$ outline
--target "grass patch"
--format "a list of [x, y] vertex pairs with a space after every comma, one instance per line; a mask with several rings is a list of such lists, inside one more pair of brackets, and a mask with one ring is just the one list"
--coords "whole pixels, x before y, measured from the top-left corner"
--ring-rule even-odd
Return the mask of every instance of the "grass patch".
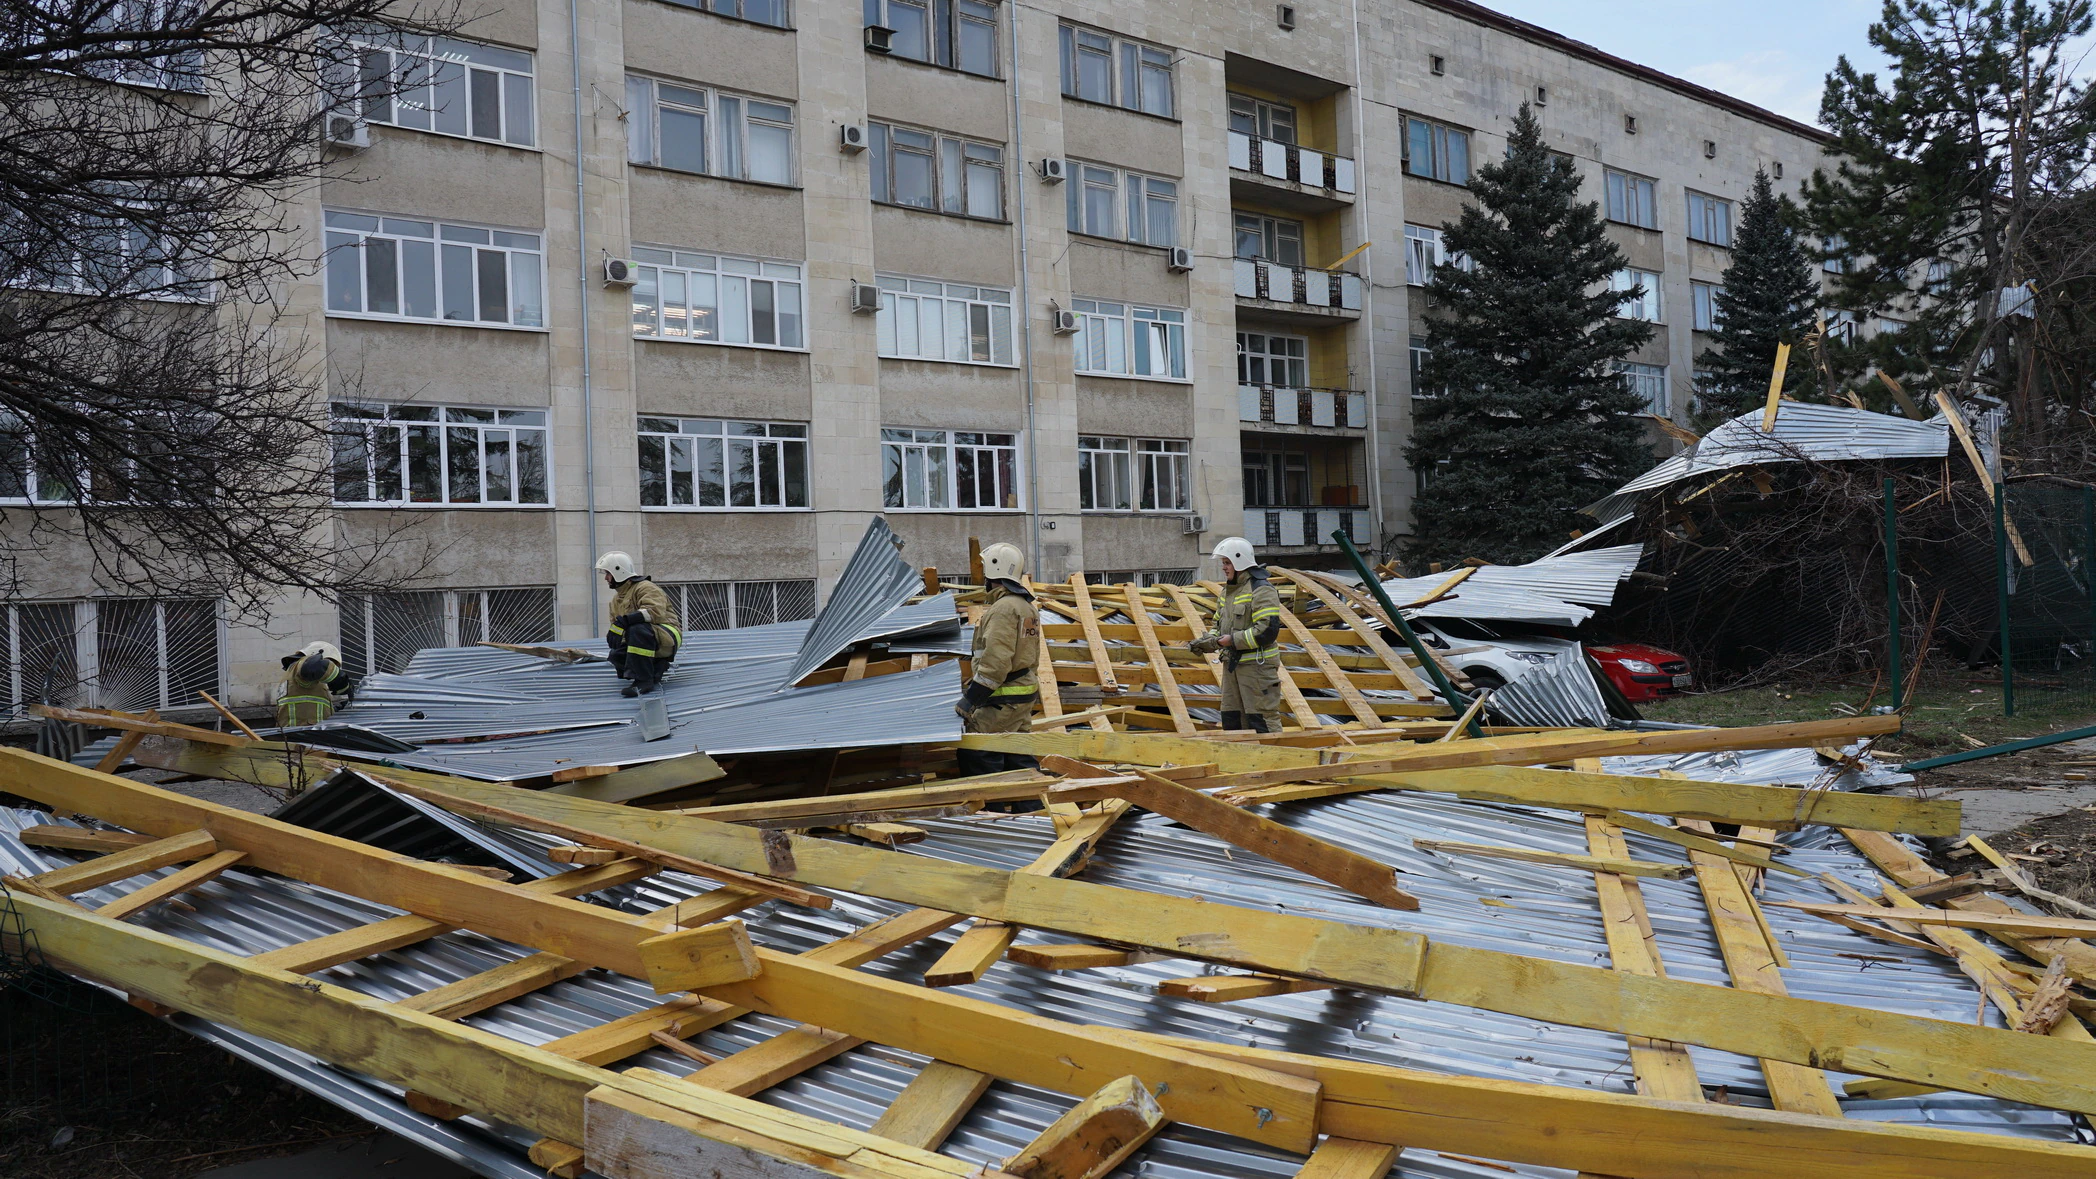
[[[2016, 716], [2004, 717], [1999, 683], [1962, 671], [1925, 676], [1908, 711], [1903, 732], [1880, 739], [1880, 750], [1911, 756], [1930, 756], [2096, 724], [2096, 697], [2087, 692], [2018, 684]], [[1869, 693], [1869, 684], [1770, 684], [1736, 691], [1691, 694], [1638, 706], [1645, 718], [1659, 721], [1730, 726], [1770, 724], [1853, 715]]]

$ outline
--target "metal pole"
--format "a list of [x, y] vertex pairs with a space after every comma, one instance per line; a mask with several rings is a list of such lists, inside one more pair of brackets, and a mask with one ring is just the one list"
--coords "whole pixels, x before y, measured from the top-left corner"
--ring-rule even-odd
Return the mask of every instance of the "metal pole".
[[2005, 717], [2014, 717], [2013, 656], [2010, 629], [2011, 614], [2009, 580], [2009, 549], [2006, 526], [2006, 507], [2007, 485], [1997, 483], [1994, 496], [1997, 569], [1998, 633], [2002, 681], [2002, 698]]
[[[1442, 670], [1440, 665], [1382, 588], [1381, 584], [1342, 528], [1331, 535], [1364, 582], [1364, 588], [1374, 597], [1420, 662], [1424, 671], [1450, 706], [1460, 710], [1468, 705], [1470, 699], [1457, 692]], [[1472, 737], [1483, 737], [1482, 727], [1474, 715], [1467, 726]]]
[[1886, 477], [1883, 481], [1884, 513], [1884, 536], [1887, 586], [1888, 656], [1892, 707], [1896, 710], [1901, 706], [1902, 662], [1897, 533], [1897, 513], [1894, 478]]
[[2085, 666], [2096, 665], [2096, 487], [2085, 487], [2083, 498], [2083, 517], [2084, 539], [2083, 578], [2090, 604], [2090, 628], [2087, 645], [2083, 646], [2082, 657]]

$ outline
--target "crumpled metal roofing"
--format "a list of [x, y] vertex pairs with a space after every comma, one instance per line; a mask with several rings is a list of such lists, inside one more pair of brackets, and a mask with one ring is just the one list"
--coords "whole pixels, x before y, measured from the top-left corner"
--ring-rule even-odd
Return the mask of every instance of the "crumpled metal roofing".
[[[1408, 617], [1453, 618], [1575, 626], [1593, 615], [1592, 607], [1612, 604], [1617, 586], [1635, 570], [1644, 548], [1640, 543], [1542, 558], [1522, 565], [1485, 565], [1459, 583], [1449, 596], [1406, 613]], [[1450, 573], [1384, 581], [1384, 589], [1398, 606], [1427, 597], [1447, 581]]]
[[846, 648], [871, 625], [908, 599], [922, 585], [920, 575], [899, 557], [904, 542], [895, 535], [883, 516], [874, 516], [828, 600], [810, 628], [802, 646], [777, 690], [788, 689]]
[[[1610, 960], [1589, 875], [1543, 866], [1418, 851], [1410, 841], [1428, 837], [1579, 854], [1588, 849], [1576, 814], [1464, 801], [1433, 794], [1382, 792], [1270, 807], [1270, 817], [1395, 866], [1422, 909], [1396, 913], [1154, 815], [1133, 813], [1107, 836], [1085, 879], [1224, 903], [1418, 931], [1440, 940], [1599, 966]], [[964, 994], [1054, 1018], [1473, 1076], [1632, 1091], [1626, 1043], [1616, 1035], [1442, 1004], [1335, 990], [1212, 1006], [1153, 994], [1157, 981], [1212, 969], [1198, 963], [1169, 961], [1056, 975], [1002, 962]], [[1793, 962], [1783, 976], [1793, 995], [1963, 1022], [1974, 1017], [1974, 987], [1941, 957], [1876, 941], [1790, 909], [1765, 911]], [[237, 953], [254, 953], [393, 914], [390, 908], [239, 868], [190, 896], [193, 914], [155, 908], [135, 920]], [[287, 1078], [493, 1177], [517, 1173], [468, 1156], [484, 1150], [511, 1164], [529, 1144], [521, 1133], [468, 1120], [436, 1124], [404, 1110], [393, 1088], [347, 1076], [278, 1046], [263, 1044]], [[761, 1093], [760, 1101], [867, 1128], [911, 1079], [922, 1057], [868, 1045]], [[638, 982], [595, 970], [469, 1018], [475, 1026], [535, 1044], [651, 1006], [660, 999]], [[323, 972], [320, 978], [383, 998], [397, 998], [492, 967], [528, 951], [462, 931]], [[2087, 1142], [2072, 1116], [1972, 1095], [1941, 1093], [1886, 1101], [1843, 1101], [1848, 1117]], [[1301, 1158], [1189, 1127], [1170, 1126], [1116, 1174], [1217, 1179], [1286, 1179]], [[955, 1158], [989, 1164], [1011, 1154], [1075, 1102], [1070, 1097], [999, 1081], [942, 1149]], [[1694, 881], [1640, 881], [1668, 976], [1723, 986], [1728, 977]], [[1030, 862], [1054, 836], [1045, 817], [1007, 816], [919, 822], [930, 838], [905, 852], [1014, 870]], [[846, 894], [826, 913], [772, 904], [748, 912], [754, 940], [778, 951], [802, 952], [904, 907]], [[1701, 1081], [1744, 1104], [1766, 1106], [1765, 1083], [1754, 1060], [1691, 1047]], [[1795, 866], [1875, 888], [1870, 865], [1836, 836], [1821, 847], [1812, 834], [1783, 837]], [[41, 812], [0, 810], [0, 869], [29, 874], [72, 861], [10, 838], [19, 825], [53, 820]], [[794, 1025], [751, 1015], [697, 1037], [695, 1046], [719, 1056], [751, 1046]], [[711, 884], [669, 872], [634, 884], [615, 902], [638, 912], [710, 889]], [[951, 942], [949, 933], [868, 964], [874, 974], [916, 981]], [[1402, 1156], [1403, 1174], [1500, 1179], [1507, 1171], [1411, 1149]], [[507, 861], [553, 840], [470, 822], [462, 829]], [[1830, 900], [1818, 882], [1771, 875], [1769, 899]], [[1743, 780], [1799, 751], [1753, 751], [1723, 769]], [[1633, 856], [1679, 863], [1681, 849], [1631, 833]], [[655, 1049], [628, 1062], [682, 1075], [694, 1066], [683, 1058]], [[116, 898], [129, 884], [85, 894], [90, 903]], [[1849, 789], [1859, 780], [1838, 770], [1831, 785]], [[1068, 940], [1028, 931], [1021, 942]], [[1566, 1174], [1522, 1165], [1521, 1175]], [[215, 1039], [228, 1033], [183, 1022]], [[1705, 766], [1673, 758], [1691, 775]]]
[[1486, 711], [1512, 725], [1575, 727], [1606, 727], [1613, 723], [1607, 705], [1586, 662], [1584, 648], [1576, 642], [1565, 641], [1566, 653], [1559, 658], [1532, 664], [1524, 674], [1493, 693], [1486, 705]]

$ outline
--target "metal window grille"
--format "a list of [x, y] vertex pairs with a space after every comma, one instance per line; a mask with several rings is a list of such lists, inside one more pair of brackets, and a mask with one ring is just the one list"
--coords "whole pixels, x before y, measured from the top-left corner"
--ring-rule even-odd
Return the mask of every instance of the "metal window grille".
[[124, 710], [161, 709], [197, 705], [199, 690], [218, 691], [221, 686], [221, 646], [216, 604], [209, 599], [117, 599], [91, 602], [9, 604], [0, 608], [0, 654], [5, 674], [0, 680], [11, 713], [33, 703], [114, 708]]
[[417, 651], [430, 647], [471, 645], [478, 642], [545, 643], [556, 639], [555, 592], [550, 586], [521, 588], [431, 591], [345, 596], [340, 615], [340, 637], [345, 667], [354, 675], [402, 672]]
[[676, 596], [686, 631], [731, 629], [814, 618], [816, 603], [814, 580], [767, 581], [681, 583], [663, 587]]

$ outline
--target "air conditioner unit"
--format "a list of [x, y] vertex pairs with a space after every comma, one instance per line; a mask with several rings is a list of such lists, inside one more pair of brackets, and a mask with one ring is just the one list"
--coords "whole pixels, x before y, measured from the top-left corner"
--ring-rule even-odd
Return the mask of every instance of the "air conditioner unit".
[[604, 286], [615, 288], [630, 288], [636, 284], [638, 265], [631, 259], [608, 257], [603, 260]]
[[863, 125], [847, 124], [840, 127], [840, 146], [843, 151], [854, 153], [865, 150], [868, 145], [867, 133]]
[[332, 113], [326, 116], [325, 139], [332, 146], [358, 150], [368, 148], [371, 143], [369, 124], [362, 118], [346, 113]]
[[879, 288], [873, 284], [853, 283], [850, 292], [850, 310], [855, 314], [874, 314], [879, 311], [881, 302]]
[[1186, 535], [1192, 535], [1207, 531], [1207, 524], [1204, 516], [1200, 514], [1185, 516], [1182, 522], [1182, 532]]
[[1184, 247], [1171, 247], [1168, 252], [1168, 269], [1174, 272], [1186, 272], [1192, 270], [1194, 266], [1194, 259], [1191, 249]]
[[1080, 319], [1075, 311], [1060, 309], [1052, 309], [1053, 323], [1053, 332], [1058, 335], [1069, 335], [1074, 334], [1080, 330]]
[[864, 26], [864, 44], [867, 51], [885, 54], [892, 53], [893, 29], [877, 25]]
[[1056, 184], [1065, 181], [1068, 177], [1068, 168], [1066, 160], [1059, 158], [1044, 158], [1039, 163], [1039, 172], [1043, 183]]

